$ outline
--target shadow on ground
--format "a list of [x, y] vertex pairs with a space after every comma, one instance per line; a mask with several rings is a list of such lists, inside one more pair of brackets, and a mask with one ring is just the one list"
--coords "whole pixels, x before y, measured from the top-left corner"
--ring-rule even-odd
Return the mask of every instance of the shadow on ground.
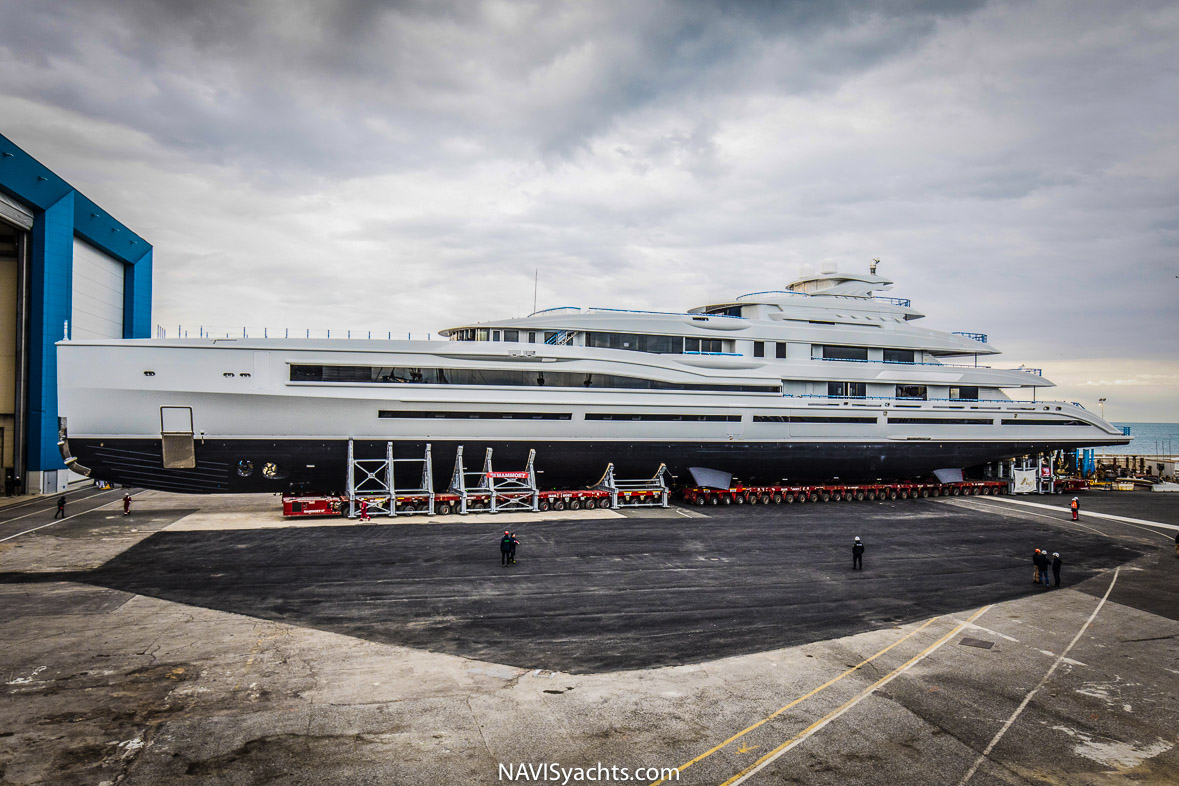
[[[1064, 584], [1068, 587], [1143, 554], [1142, 549], [1047, 522], [1031, 523], [930, 501], [708, 510], [708, 517], [632, 518], [586, 522], [534, 522], [516, 526], [522, 544], [517, 565], [501, 568], [497, 542], [503, 530], [490, 524], [387, 525], [271, 530], [158, 532], [93, 572], [40, 576], [40, 580], [69, 580], [394, 644], [514, 665], [582, 673], [698, 662], [831, 638], [1048, 591], [1032, 585], [1031, 551], [1039, 546], [1065, 554]], [[864, 572], [851, 572], [851, 540], [857, 534], [867, 542]], [[0, 581], [28, 581], [34, 578], [10, 573]]]

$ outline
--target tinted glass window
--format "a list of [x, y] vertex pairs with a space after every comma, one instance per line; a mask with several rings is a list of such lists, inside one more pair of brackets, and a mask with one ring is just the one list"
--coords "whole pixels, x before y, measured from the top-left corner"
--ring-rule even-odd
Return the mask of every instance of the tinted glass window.
[[826, 359], [849, 360], [868, 360], [868, 349], [864, 347], [824, 346], [822, 357]]

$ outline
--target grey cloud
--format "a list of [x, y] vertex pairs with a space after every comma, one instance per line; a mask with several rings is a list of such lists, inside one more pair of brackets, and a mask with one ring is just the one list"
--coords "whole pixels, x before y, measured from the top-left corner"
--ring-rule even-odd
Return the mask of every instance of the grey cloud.
[[0, 51], [7, 50], [13, 88], [105, 121], [135, 116], [139, 127], [165, 144], [264, 170], [349, 175], [447, 164], [438, 143], [455, 136], [473, 136], [498, 153], [565, 157], [610, 126], [620, 114], [648, 105], [767, 89], [809, 90], [873, 65], [931, 33], [939, 15], [970, 10], [972, 5], [911, 3], [877, 6], [858, 3], [541, 3], [498, 6], [476, 3], [327, 3], [141, 2], [19, 3], [6, 12]]

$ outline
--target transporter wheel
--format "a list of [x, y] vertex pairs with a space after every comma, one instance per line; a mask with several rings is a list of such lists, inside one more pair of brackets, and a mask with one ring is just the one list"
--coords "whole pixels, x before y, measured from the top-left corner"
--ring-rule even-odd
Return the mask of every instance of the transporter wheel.
[[748, 499], [745, 494], [735, 494], [734, 497], [734, 502], [739, 505], [747, 503]]
[[448, 502], [440, 502], [436, 507], [436, 513], [439, 515], [447, 515], [451, 514], [452, 510], [452, 505]]
[[842, 493], [839, 491], [832, 491], [831, 494], [831, 500], [837, 502], [842, 501], [843, 497]]
[[548, 499], [540, 499], [538, 502], [538, 510], [542, 512], [547, 511], [551, 508]]
[[697, 495], [694, 501], [697, 506], [702, 506], [706, 504], [706, 499], [704, 495]]
[[592, 510], [597, 507], [597, 503], [595, 499], [591, 498], [587, 498], [584, 502], [584, 509], [588, 510]]
[[1008, 487], [1006, 486], [1000, 486], [998, 489], [998, 494], [1003, 495], [1009, 494], [1008, 493]]
[[[772, 502], [775, 504], [782, 504], [784, 497], [780, 492], [775, 492], [772, 496]], [[787, 501], [793, 501], [791, 498]]]
[[759, 497], [756, 493], [751, 493], [748, 498], [747, 502], [751, 505], [756, 505], [759, 501]]
[[759, 495], [759, 501], [761, 505], [770, 504], [772, 497], [768, 492], [764, 492]]
[[819, 493], [819, 501], [826, 502], [830, 501], [831, 496], [829, 491], [825, 490]]
[[714, 494], [710, 494], [708, 497], [708, 503], [713, 506], [720, 505], [720, 499], [718, 495]]
[[864, 501], [866, 494], [862, 491], [857, 491], [855, 494], [855, 501]]
[[555, 511], [560, 511], [564, 510], [566, 506], [565, 501], [561, 499], [558, 499], [552, 502], [552, 509]]
[[923, 498], [927, 498], [931, 495], [929, 489], [923, 488], [921, 491], [921, 497]]
[[894, 500], [898, 498], [898, 493], [896, 489], [888, 489], [887, 495], [889, 500]]
[[732, 505], [733, 500], [731, 495], [726, 494], [720, 497], [720, 504], [725, 505]]
[[812, 501], [811, 493], [804, 491], [798, 493], [795, 498], [797, 502], [802, 503], [806, 503]]
[[579, 510], [582, 506], [582, 502], [578, 499], [574, 498], [569, 501], [568, 506], [568, 510]]

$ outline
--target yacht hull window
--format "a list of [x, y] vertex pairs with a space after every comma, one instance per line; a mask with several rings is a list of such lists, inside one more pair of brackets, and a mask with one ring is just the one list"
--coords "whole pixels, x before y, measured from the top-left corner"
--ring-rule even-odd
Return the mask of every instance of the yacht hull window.
[[898, 399], [908, 399], [927, 400], [927, 390], [926, 386], [918, 385], [897, 385], [895, 391], [895, 397]]
[[968, 387], [951, 387], [949, 393], [949, 398], [953, 400], [979, 400], [979, 388], [975, 386]]
[[688, 383], [679, 383], [633, 377], [575, 372], [537, 371], [507, 369], [457, 369], [355, 366], [290, 365], [290, 381], [298, 383], [395, 384], [443, 384], [481, 386], [530, 386], [603, 388], [767, 393], [780, 394], [781, 388], [776, 385], [747, 385]]
[[887, 363], [906, 363], [911, 364], [915, 362], [915, 350], [890, 349], [886, 347], [883, 351], [883, 360]]
[[825, 345], [821, 347], [821, 358], [828, 360], [843, 360], [864, 361], [868, 360], [868, 347], [835, 346]]
[[680, 354], [683, 350], [683, 337], [676, 336], [599, 332], [586, 332], [585, 337], [585, 346], [590, 347], [631, 350], [656, 354]]
[[866, 397], [866, 383], [862, 382], [828, 382], [828, 396], [835, 397], [860, 398]]

